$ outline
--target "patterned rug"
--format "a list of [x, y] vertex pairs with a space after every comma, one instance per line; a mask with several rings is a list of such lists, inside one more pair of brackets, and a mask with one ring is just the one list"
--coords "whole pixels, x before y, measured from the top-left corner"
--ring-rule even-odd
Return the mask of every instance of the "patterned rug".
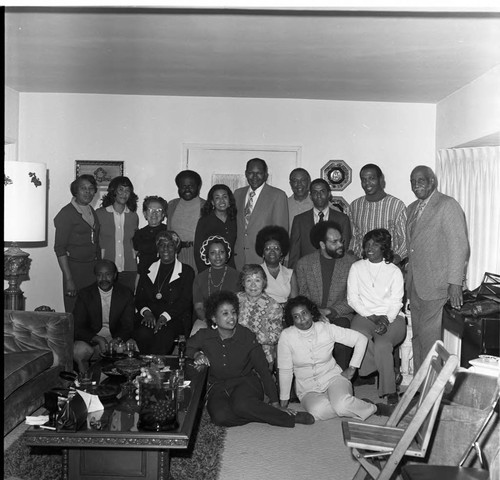
[[[217, 480], [219, 474], [226, 433], [226, 429], [212, 424], [207, 413], [204, 408], [195, 437], [194, 444], [187, 451], [177, 450], [171, 450], [171, 480]], [[62, 457], [61, 450], [57, 448], [39, 447], [28, 447], [20, 437], [4, 453], [4, 478], [8, 480], [59, 480], [62, 476]]]

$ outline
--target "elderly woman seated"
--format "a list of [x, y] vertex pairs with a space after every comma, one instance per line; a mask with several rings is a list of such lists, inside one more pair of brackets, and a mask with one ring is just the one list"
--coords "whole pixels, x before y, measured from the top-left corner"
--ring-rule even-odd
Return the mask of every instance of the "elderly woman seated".
[[180, 334], [188, 336], [191, 329], [192, 309], [192, 288], [194, 277], [194, 270], [189, 266], [178, 261], [177, 256], [181, 241], [178, 235], [172, 231], [161, 231], [156, 238], [156, 245], [158, 250], [159, 258], [156, 262], [152, 263], [148, 270], [142, 273], [137, 286], [135, 304], [138, 313], [133, 337], [142, 353], [161, 354], [172, 354], [175, 340]]
[[[205, 304], [205, 311], [210, 328], [202, 329], [188, 339], [186, 352], [188, 357], [193, 359], [196, 366], [208, 365], [209, 373], [207, 393], [207, 410], [213, 422], [218, 425], [227, 426], [236, 426], [254, 422], [259, 422], [282, 427], [294, 427], [296, 423], [307, 424], [314, 424], [314, 418], [306, 412], [296, 412], [280, 407], [275, 384], [269, 371], [265, 356], [253, 333], [248, 329], [238, 323], [239, 304], [237, 296], [233, 292], [221, 291], [210, 295]], [[270, 400], [270, 404], [264, 402], [264, 391]]]
[[262, 266], [255, 264], [248, 264], [243, 267], [240, 277], [241, 285], [243, 291], [238, 293], [239, 305], [240, 312], [239, 323], [249, 328], [256, 336], [258, 341], [262, 346], [271, 370], [273, 369], [276, 358], [276, 347], [282, 329], [283, 311], [282, 306], [264, 292], [267, 285], [267, 278]]
[[[281, 334], [278, 345], [278, 363], [281, 407], [288, 407], [290, 389], [294, 373], [295, 375], [297, 396], [305, 410], [313, 415], [316, 420], [326, 420], [337, 416], [358, 418], [364, 420], [373, 415], [390, 415], [392, 408], [388, 405], [380, 403], [376, 404], [356, 398], [353, 394], [351, 380], [362, 360], [366, 349], [367, 341], [366, 337], [358, 332], [331, 324], [321, 316], [317, 306], [305, 296], [299, 296], [288, 301], [285, 308], [285, 320], [287, 327]], [[355, 348], [348, 368], [342, 371], [331, 354], [336, 341]]]
[[267, 278], [267, 285], [265, 292], [280, 304], [284, 304], [288, 299], [298, 295], [298, 289], [297, 280], [293, 270], [282, 265], [282, 263], [289, 251], [290, 243], [288, 233], [282, 226], [271, 225], [263, 228], [257, 233], [255, 248], [257, 255], [263, 258], [262, 268], [263, 268]]

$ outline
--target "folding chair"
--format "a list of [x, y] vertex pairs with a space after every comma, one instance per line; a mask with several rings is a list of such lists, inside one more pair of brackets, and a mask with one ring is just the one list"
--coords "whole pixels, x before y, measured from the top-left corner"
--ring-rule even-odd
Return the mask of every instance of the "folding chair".
[[[442, 396], [447, 384], [452, 388], [459, 361], [458, 356], [449, 354], [444, 347], [443, 342], [437, 341], [434, 345], [408, 387], [400, 401], [384, 426], [374, 425], [362, 422], [350, 421], [343, 421], [342, 425], [345, 445], [352, 449], [353, 456], [361, 465], [352, 480], [359, 480], [370, 478], [381, 480], [389, 480], [405, 455], [421, 458], [425, 457]], [[403, 424], [402, 420], [408, 410], [415, 411], [407, 426]], [[416, 395], [420, 388], [421, 392], [417, 399]]]
[[[489, 475], [488, 466], [479, 443], [480, 438], [495, 414], [495, 410], [499, 402], [500, 392], [499, 388], [500, 382], [499, 377], [496, 390], [488, 413], [462, 457], [458, 466], [430, 465], [408, 465], [402, 468], [402, 475], [404, 480], [432, 480], [436, 479], [457, 480], [463, 480], [467, 479], [474, 480], [489, 480]], [[472, 452], [476, 453], [481, 468], [464, 467], [465, 461], [473, 459]]]

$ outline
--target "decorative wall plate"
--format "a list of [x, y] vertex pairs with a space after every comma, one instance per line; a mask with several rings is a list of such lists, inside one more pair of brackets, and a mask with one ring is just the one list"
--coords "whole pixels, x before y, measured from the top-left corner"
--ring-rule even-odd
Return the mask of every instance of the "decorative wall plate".
[[330, 195], [330, 197], [329, 201], [331, 206], [338, 209], [339, 210], [343, 213], [347, 214], [347, 210], [349, 206], [349, 204], [342, 196], [338, 196]]
[[327, 181], [330, 185], [333, 191], [342, 191], [351, 183], [352, 179], [352, 169], [348, 166], [346, 162], [342, 160], [329, 160], [321, 169], [321, 177]]

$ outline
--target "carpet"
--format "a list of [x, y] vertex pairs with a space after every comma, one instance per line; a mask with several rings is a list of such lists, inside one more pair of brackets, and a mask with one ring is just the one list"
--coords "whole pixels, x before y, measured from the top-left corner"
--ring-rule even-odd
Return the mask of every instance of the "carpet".
[[[205, 408], [194, 436], [194, 442], [190, 445], [188, 450], [171, 450], [170, 480], [217, 480], [219, 474], [226, 433], [226, 428], [213, 425]], [[21, 437], [12, 444], [4, 454], [4, 478], [14, 480], [59, 480], [62, 476], [62, 455], [60, 449], [52, 447], [28, 447]]]

